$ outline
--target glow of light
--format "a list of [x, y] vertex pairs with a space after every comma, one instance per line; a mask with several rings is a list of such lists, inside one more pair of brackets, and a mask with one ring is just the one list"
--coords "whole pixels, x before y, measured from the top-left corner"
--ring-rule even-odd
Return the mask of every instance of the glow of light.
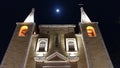
[[58, 9], [56, 9], [56, 12], [59, 13], [61, 11]]
[[47, 52], [48, 44], [48, 38], [39, 38], [38, 41], [36, 49], [37, 53], [38, 52], [40, 47], [40, 43], [43, 41], [47, 43], [45, 45], [44, 49], [45, 47], [45, 52]]
[[19, 36], [23, 36], [23, 38], [26, 34], [28, 30], [28, 26], [22, 26], [21, 29], [20, 27]]
[[70, 56], [76, 56], [75, 53], [70, 53]]
[[87, 26], [86, 30], [87, 29], [88, 36], [91, 37], [96, 37], [96, 33], [94, 29], [95, 28], [91, 26]]
[[74, 47], [75, 51], [77, 51], [77, 47], [76, 40], [75, 38], [66, 38], [66, 51], [70, 52], [69, 51], [69, 46], [68, 42], [73, 42], [74, 43]]
[[36, 52], [36, 56], [44, 56], [44, 53], [46, 52]]

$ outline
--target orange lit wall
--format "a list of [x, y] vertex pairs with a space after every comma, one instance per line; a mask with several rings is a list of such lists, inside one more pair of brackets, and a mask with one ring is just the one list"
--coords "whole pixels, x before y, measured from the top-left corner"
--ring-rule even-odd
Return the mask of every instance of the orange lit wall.
[[19, 36], [24, 37], [25, 37], [28, 30], [28, 26], [21, 26], [19, 33]]
[[96, 37], [96, 33], [94, 29], [95, 28], [91, 26], [87, 26], [86, 30], [87, 29], [88, 36], [91, 37]]

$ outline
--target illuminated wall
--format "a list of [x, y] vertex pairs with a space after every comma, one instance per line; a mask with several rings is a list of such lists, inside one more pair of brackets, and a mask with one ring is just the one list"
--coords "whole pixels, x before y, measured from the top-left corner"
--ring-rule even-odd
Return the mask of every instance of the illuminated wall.
[[94, 27], [90, 26], [87, 26], [86, 28], [88, 36], [91, 37], [96, 37], [96, 33]]
[[28, 26], [24, 25], [23, 27], [22, 25], [19, 31], [19, 35], [17, 36], [24, 37], [25, 37], [28, 30]]

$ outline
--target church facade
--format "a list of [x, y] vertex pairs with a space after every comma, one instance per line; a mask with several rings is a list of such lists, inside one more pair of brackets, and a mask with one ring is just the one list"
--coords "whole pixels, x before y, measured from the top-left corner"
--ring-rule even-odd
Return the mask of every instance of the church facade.
[[[17, 23], [13, 36], [11, 40], [8, 48], [6, 52], [2, 62], [0, 66], [0, 68], [113, 68], [111, 61], [106, 48], [102, 37], [98, 26], [98, 22], [91, 22], [89, 18], [85, 12], [83, 8], [81, 8], [81, 22], [78, 24], [79, 28], [79, 33], [76, 33], [75, 31], [76, 25], [67, 24], [61, 25], [57, 24], [47, 25], [36, 25], [34, 22], [34, 8], [25, 20], [26, 21]], [[35, 28], [38, 27], [38, 29]]]

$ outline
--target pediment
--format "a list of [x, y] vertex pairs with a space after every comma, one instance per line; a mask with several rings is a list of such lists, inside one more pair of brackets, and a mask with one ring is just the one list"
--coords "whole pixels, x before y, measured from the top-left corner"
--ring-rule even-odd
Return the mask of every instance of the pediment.
[[54, 52], [53, 54], [49, 55], [46, 59], [49, 61], [66, 61], [67, 59], [68, 58], [58, 52]]

